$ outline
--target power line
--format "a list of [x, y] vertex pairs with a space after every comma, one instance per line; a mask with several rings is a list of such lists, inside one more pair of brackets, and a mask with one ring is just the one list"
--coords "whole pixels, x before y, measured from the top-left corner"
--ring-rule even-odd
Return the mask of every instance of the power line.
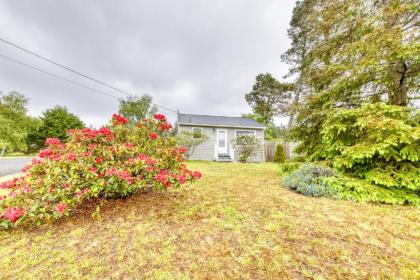
[[[107, 87], [131, 97], [136, 97], [137, 95], [131, 93], [120, 89], [113, 86], [107, 83], [101, 81], [97, 79], [82, 73], [69, 67], [57, 62], [53, 61], [53, 60], [38, 54], [9, 41], [2, 38], [0, 38], [0, 42], [1, 41], [9, 45], [19, 49], [25, 52], [55, 65], [73, 73], [100, 84]], [[171, 109], [167, 107], [154, 103], [153, 104], [165, 110], [176, 113], [177, 111]]]
[[[98, 93], [112, 97], [118, 100], [121, 98], [117, 96], [106, 92], [101, 91], [86, 85], [78, 82], [55, 74], [36, 67], [17, 60], [7, 56], [0, 54], [0, 57], [4, 59], [17, 64], [23, 66], [27, 67], [31, 69], [50, 76], [67, 82], [78, 86], [95, 92]], [[171, 110], [169, 114], [173, 114], [176, 115]]]
[[118, 96], [110, 94], [82, 84], [73, 80], [68, 79], [50, 72], [44, 70], [31, 65], [25, 63], [14, 59], [4, 55], [0, 54], [0, 57], [9, 61], [29, 68], [34, 70], [45, 74], [67, 82], [87, 89], [101, 94], [113, 97], [117, 99], [119, 98]]

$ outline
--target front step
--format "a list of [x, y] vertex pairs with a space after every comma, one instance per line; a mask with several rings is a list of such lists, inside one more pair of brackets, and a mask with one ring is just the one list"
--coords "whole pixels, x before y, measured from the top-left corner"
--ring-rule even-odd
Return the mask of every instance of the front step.
[[221, 162], [232, 162], [232, 159], [229, 154], [218, 154], [218, 161]]

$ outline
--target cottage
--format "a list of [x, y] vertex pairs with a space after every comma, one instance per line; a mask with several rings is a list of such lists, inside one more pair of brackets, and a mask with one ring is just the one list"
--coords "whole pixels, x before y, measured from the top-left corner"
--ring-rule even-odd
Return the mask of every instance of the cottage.
[[[199, 130], [204, 133], [209, 137], [208, 140], [196, 147], [196, 148], [190, 159], [197, 160], [233, 161], [238, 161], [239, 157], [238, 151], [235, 151], [232, 145], [232, 140], [237, 136], [245, 134], [251, 134], [261, 139], [263, 145], [264, 137], [264, 132], [265, 126], [257, 121], [243, 117], [230, 117], [222, 116], [200, 115], [178, 113], [177, 126], [178, 124], [178, 131], [194, 131]], [[251, 158], [251, 161], [260, 162], [265, 160], [264, 149], [262, 144], [261, 148], [254, 153]]]

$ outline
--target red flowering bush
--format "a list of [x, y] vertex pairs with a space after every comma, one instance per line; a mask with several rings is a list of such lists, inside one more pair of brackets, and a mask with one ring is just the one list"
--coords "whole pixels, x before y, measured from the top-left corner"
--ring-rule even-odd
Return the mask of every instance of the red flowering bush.
[[26, 175], [0, 184], [0, 188], [7, 189], [8, 194], [0, 198], [0, 227], [8, 228], [25, 223], [31, 223], [40, 224], [44, 222], [60, 218], [87, 201], [95, 198], [126, 197], [136, 192], [143, 191], [148, 189], [163, 190], [170, 188], [176, 188], [185, 183], [190, 182], [201, 177], [201, 172], [188, 170], [183, 162], [183, 155], [185, 149], [177, 148], [175, 141], [167, 136], [167, 132], [171, 126], [166, 120], [165, 116], [158, 114], [152, 119], [146, 119], [135, 126], [128, 125], [126, 119], [118, 115], [113, 116], [110, 127], [104, 127], [97, 130], [87, 128], [69, 131], [69, 142], [63, 145], [58, 139], [50, 138], [46, 140], [47, 148], [39, 153], [39, 158], [35, 158], [32, 163], [24, 168]]

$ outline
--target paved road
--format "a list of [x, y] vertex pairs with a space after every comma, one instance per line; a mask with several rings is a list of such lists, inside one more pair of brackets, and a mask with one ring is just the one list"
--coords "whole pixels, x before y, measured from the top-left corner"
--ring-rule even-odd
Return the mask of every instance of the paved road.
[[3, 176], [20, 172], [23, 167], [32, 160], [33, 157], [18, 157], [20, 158], [0, 159], [0, 176]]

